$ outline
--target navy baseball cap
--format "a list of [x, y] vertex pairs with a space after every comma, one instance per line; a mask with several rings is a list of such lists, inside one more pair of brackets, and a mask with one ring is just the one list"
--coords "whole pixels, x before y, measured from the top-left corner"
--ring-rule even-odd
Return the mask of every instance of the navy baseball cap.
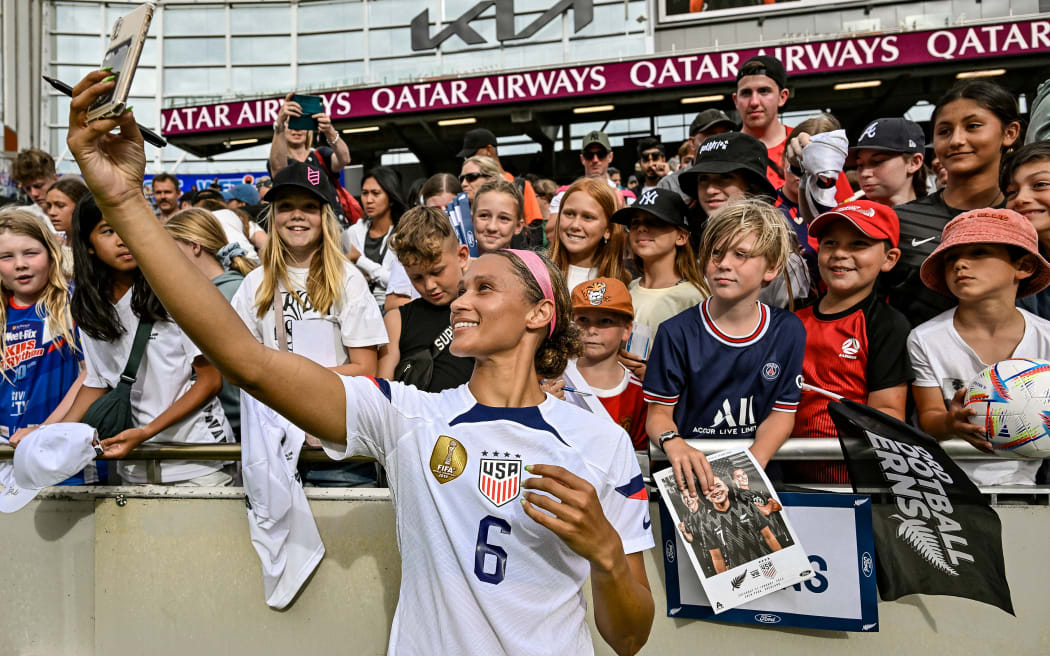
[[900, 117], [879, 118], [867, 125], [859, 137], [855, 146], [850, 148], [846, 164], [851, 165], [856, 164], [856, 152], [863, 149], [888, 151], [905, 154], [925, 153], [925, 136], [920, 126], [914, 122]]
[[739, 69], [735, 80], [739, 82], [741, 78], [750, 75], [764, 75], [770, 78], [777, 83], [779, 89], [783, 89], [787, 88], [787, 75], [783, 63], [777, 58], [767, 55], [760, 55], [749, 58]]

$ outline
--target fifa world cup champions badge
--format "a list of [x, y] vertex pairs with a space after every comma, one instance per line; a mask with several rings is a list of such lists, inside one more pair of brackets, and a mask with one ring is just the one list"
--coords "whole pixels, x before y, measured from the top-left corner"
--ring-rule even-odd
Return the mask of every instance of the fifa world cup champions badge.
[[454, 438], [442, 434], [435, 443], [429, 462], [431, 473], [441, 485], [455, 479], [462, 474], [466, 466], [468, 458], [466, 450], [460, 442]]

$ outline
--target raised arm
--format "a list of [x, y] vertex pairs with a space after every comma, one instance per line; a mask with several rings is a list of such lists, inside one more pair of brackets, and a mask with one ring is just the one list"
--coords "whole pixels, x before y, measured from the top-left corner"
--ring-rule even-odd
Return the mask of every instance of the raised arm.
[[102, 82], [109, 73], [100, 70], [89, 74], [75, 86], [71, 103], [67, 143], [103, 215], [128, 246], [153, 289], [169, 313], [227, 379], [270, 406], [308, 432], [330, 442], [346, 443], [346, 403], [343, 385], [337, 375], [303, 357], [266, 348], [256, 341], [218, 289], [184, 256], [153, 214], [141, 191], [145, 165], [142, 137], [130, 110], [116, 118], [87, 123], [87, 109], [100, 94], [112, 88], [113, 82]]
[[299, 104], [291, 100], [295, 92], [291, 92], [285, 97], [274, 124], [274, 132], [269, 155], [270, 175], [273, 176], [287, 166], [288, 150], [284, 132], [287, 127], [287, 121], [290, 116], [301, 116], [301, 108]]

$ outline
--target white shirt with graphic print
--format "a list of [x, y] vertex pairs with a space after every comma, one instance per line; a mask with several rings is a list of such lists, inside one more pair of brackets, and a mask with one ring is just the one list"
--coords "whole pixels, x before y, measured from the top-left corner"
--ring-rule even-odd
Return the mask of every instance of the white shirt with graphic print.
[[[297, 350], [295, 346], [295, 329], [301, 321], [326, 322], [330, 325], [333, 336], [345, 347], [351, 348], [384, 345], [388, 340], [382, 317], [363, 276], [351, 262], [347, 261], [344, 267], [344, 284], [342, 293], [328, 313], [323, 315], [312, 306], [306, 292], [307, 268], [288, 267], [289, 280], [299, 301], [289, 291], [282, 288], [280, 294], [289, 350], [308, 355], [308, 349], [304, 346]], [[268, 304], [261, 318], [256, 311], [256, 294], [262, 283], [264, 271], [260, 266], [248, 274], [232, 300], [232, 305], [257, 340], [269, 348], [279, 349], [272, 307]], [[340, 366], [349, 360], [344, 348], [335, 362], [318, 362], [325, 366]]]

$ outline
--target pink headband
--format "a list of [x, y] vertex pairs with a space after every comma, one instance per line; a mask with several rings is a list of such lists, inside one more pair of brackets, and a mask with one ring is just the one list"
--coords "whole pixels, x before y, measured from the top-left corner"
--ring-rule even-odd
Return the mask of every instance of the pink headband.
[[533, 251], [518, 249], [505, 249], [506, 251], [515, 255], [520, 258], [532, 274], [543, 294], [545, 299], [551, 300], [555, 305], [555, 312], [551, 320], [548, 337], [552, 335], [555, 329], [556, 321], [556, 309], [557, 305], [554, 297], [553, 290], [548, 270], [541, 257]]

